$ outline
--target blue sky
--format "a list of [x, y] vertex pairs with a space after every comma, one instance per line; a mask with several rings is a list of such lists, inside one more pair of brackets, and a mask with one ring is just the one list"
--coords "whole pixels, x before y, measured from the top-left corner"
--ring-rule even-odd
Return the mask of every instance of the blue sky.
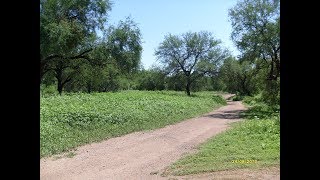
[[153, 55], [155, 50], [164, 39], [164, 36], [169, 33], [174, 34], [181, 34], [189, 31], [198, 32], [204, 30], [212, 32], [214, 36], [222, 41], [222, 45], [230, 50], [235, 56], [239, 54], [239, 52], [234, 45], [230, 38], [231, 30], [232, 32], [231, 24], [228, 17], [228, 9], [232, 7], [236, 4], [236, 0], [113, 0], [113, 5], [112, 10], [109, 14], [109, 23], [113, 24], [117, 24], [120, 20], [124, 20], [126, 16], [131, 16], [133, 20], [137, 23], [142, 35], [143, 47], [142, 58], [141, 60], [143, 65], [146, 69], [156, 62], [156, 57]]

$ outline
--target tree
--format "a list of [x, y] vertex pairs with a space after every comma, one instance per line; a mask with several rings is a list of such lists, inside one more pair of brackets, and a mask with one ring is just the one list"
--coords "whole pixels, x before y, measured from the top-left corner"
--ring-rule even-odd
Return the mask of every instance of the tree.
[[186, 85], [185, 87], [187, 95], [190, 96], [191, 84], [198, 78], [203, 76], [216, 74], [219, 66], [228, 55], [228, 51], [222, 49], [219, 45], [220, 41], [212, 37], [211, 33], [204, 31], [199, 32], [190, 32], [183, 34], [179, 36], [170, 34], [166, 36], [164, 41], [160, 45], [156, 51], [155, 54], [160, 61], [165, 67], [166, 71], [170, 74], [176, 74], [183, 73], [186, 80]]
[[106, 46], [111, 56], [114, 60], [117, 65], [120, 69], [123, 74], [129, 74], [137, 71], [140, 66], [140, 64], [142, 49], [141, 35], [140, 30], [135, 22], [128, 16], [124, 21], [120, 21], [117, 26], [109, 26], [106, 37]]
[[106, 21], [107, 13], [111, 8], [111, 3], [107, 0], [40, 0], [40, 84], [43, 77], [46, 73], [55, 69], [57, 65], [56, 63], [61, 64], [61, 63], [79, 59], [89, 60], [88, 53], [92, 51], [92, 48], [88, 42], [94, 41], [97, 29], [103, 30]]
[[231, 36], [232, 40], [234, 41], [238, 48], [242, 53], [242, 59], [249, 60], [252, 62], [257, 59], [262, 59], [267, 66], [265, 68], [269, 71], [267, 79], [276, 81], [280, 76], [280, 7], [280, 0], [240, 0], [236, 6], [229, 10], [229, 15], [231, 19], [233, 30]]
[[140, 67], [141, 62], [142, 44], [141, 39], [142, 39], [139, 27], [137, 25], [129, 16], [125, 20], [121, 20], [117, 25], [111, 25], [107, 30], [104, 35], [100, 44], [100, 49], [94, 52], [96, 59], [107, 59], [103, 62], [107, 62], [108, 66], [103, 69], [104, 73], [102, 84], [99, 85], [103, 91], [115, 91], [119, 89], [129, 89], [133, 87], [134, 83], [133, 79], [135, 74]]
[[[120, 21], [119, 26], [112, 26], [105, 28], [107, 18], [107, 14], [111, 9], [111, 4], [109, 0], [69, 0], [65, 1], [59, 0], [40, 0], [40, 83], [44, 76], [50, 71], [49, 75], [55, 77], [57, 81], [57, 89], [61, 95], [63, 88], [67, 85], [69, 91], [85, 89], [89, 92], [94, 91], [107, 91], [110, 89], [115, 90], [119, 88], [119, 82], [116, 82], [120, 73], [129, 74], [137, 70], [139, 66], [142, 49], [140, 31], [136, 24], [129, 17], [124, 21]], [[104, 35], [98, 38], [97, 34], [98, 29]], [[73, 84], [68, 86], [69, 82]]]
[[77, 70], [77, 73], [74, 74], [71, 81], [67, 83], [64, 89], [65, 90], [69, 92], [75, 92], [84, 91], [88, 93], [90, 93], [94, 91], [98, 91], [98, 88], [102, 81], [105, 77], [105, 72], [104, 74], [105, 67], [103, 66], [96, 66], [89, 63], [84, 63], [86, 64], [82, 64]]
[[254, 68], [251, 64], [246, 61], [241, 62], [232, 57], [231, 57], [224, 61], [224, 63], [220, 69], [220, 73], [219, 76], [224, 83], [226, 88], [225, 90], [232, 93], [238, 93], [241, 95], [247, 95], [251, 96], [257, 89], [257, 86], [255, 80], [255, 76], [256, 74]]
[[[72, 75], [76, 72], [71, 70], [72, 68], [70, 64], [71, 63], [65, 63], [63, 59], [61, 59], [61, 60], [55, 63], [55, 67], [53, 68], [55, 76], [57, 80], [57, 89], [60, 95], [62, 94], [63, 86], [64, 88], [65, 84], [71, 81]], [[69, 69], [69, 72], [65, 72], [67, 68], [68, 69]], [[70, 72], [71, 71], [73, 72]]]
[[265, 100], [271, 104], [275, 103], [279, 103], [279, 99], [280, 89], [279, 85], [280, 79], [280, 0], [242, 0], [238, 2], [236, 6], [229, 10], [229, 15], [231, 19], [233, 30], [231, 36], [238, 48], [242, 53], [241, 61], [246, 61], [250, 62], [254, 65], [256, 70], [262, 70], [266, 75], [264, 82], [265, 86], [263, 94]]
[[103, 92], [108, 91], [115, 91], [119, 89], [127, 89], [136, 87], [134, 83], [135, 73], [140, 67], [140, 60], [142, 48], [140, 31], [136, 24], [129, 17], [124, 21], [120, 21], [117, 26], [110, 26], [101, 38], [98, 39], [90, 46], [94, 48], [88, 55], [88, 59], [95, 61], [71, 61], [74, 62], [78, 62], [79, 68], [77, 69], [78, 73], [75, 73], [69, 87], [67, 83], [67, 91], [78, 90], [85, 90], [89, 93], [93, 91]]

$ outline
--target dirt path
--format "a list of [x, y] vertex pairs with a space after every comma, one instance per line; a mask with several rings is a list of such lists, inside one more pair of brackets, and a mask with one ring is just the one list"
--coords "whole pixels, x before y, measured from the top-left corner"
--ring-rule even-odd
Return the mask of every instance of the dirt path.
[[[238, 101], [234, 102], [230, 101], [227, 105], [200, 117], [194, 118], [172, 125], [167, 126], [163, 128], [151, 131], [133, 133], [120, 137], [114, 138], [98, 143], [91, 144], [80, 147], [75, 151], [76, 155], [71, 158], [64, 157], [59, 159], [49, 158], [40, 160], [40, 176], [42, 180], [49, 179], [75, 179], [79, 180], [83, 179], [87, 180], [94, 179], [128, 179], [132, 180], [139, 179], [168, 179], [168, 177], [161, 177], [160, 175], [163, 169], [178, 159], [186, 153], [194, 151], [195, 147], [209, 138], [227, 129], [230, 122], [239, 121], [238, 113], [246, 108]], [[227, 98], [233, 95], [225, 95], [224, 98]]]

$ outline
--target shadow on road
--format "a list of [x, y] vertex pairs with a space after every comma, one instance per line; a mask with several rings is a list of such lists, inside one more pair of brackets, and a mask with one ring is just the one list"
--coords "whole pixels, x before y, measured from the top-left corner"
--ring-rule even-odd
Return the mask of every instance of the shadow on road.
[[206, 117], [214, 118], [223, 119], [240, 119], [240, 113], [244, 112], [244, 110], [234, 110], [230, 111], [223, 111], [220, 113], [212, 114], [204, 116]]

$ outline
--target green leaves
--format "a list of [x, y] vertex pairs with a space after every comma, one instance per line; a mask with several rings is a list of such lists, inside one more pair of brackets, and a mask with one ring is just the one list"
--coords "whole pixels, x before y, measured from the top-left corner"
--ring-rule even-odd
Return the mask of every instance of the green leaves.
[[[47, 56], [51, 54], [58, 54], [62, 52], [67, 52], [71, 51], [79, 45], [80, 45], [85, 38], [91, 34], [95, 34], [95, 29], [99, 29], [99, 22], [106, 22], [107, 11], [111, 10], [111, 5], [109, 1], [95, 0], [70, 0], [66, 1], [56, 0], [46, 0], [44, 1], [40, 1], [41, 8], [40, 15], [40, 26], [43, 28], [40, 28], [40, 42], [48, 45], [51, 47], [41, 46], [40, 52], [43, 56]], [[52, 51], [47, 51], [49, 47]], [[41, 40], [45, 39], [46, 41]]]
[[[280, 2], [272, 0], [239, 0], [237, 5], [229, 10], [229, 17], [230, 17], [233, 29], [231, 37], [240, 51], [242, 52], [241, 57], [241, 61], [247, 61], [260, 66], [256, 68], [257, 72], [261, 70], [266, 71], [264, 79], [271, 81], [277, 81], [280, 76]], [[277, 86], [273, 89], [268, 89], [268, 83], [264, 81], [266, 91], [273, 91], [276, 93], [269, 93], [276, 95], [280, 93], [276, 91]]]
[[111, 55], [115, 62], [118, 66], [122, 73], [128, 73], [133, 72], [137, 70], [140, 64], [140, 60], [142, 51], [141, 33], [135, 22], [128, 16], [125, 21], [120, 21], [117, 26], [110, 26], [107, 33], [106, 45]]
[[236, 60], [233, 58], [228, 58], [221, 67], [219, 77], [225, 85], [228, 92], [236, 93], [241, 96], [244, 95], [251, 95], [255, 93], [258, 89], [257, 82], [257, 78], [255, 73], [254, 66], [250, 63], [245, 61], [243, 62], [238, 61], [240, 60]]
[[221, 41], [214, 38], [211, 33], [204, 31], [199, 32], [188, 32], [179, 36], [177, 35], [173, 35], [169, 34], [165, 36], [165, 39], [160, 45], [154, 54], [161, 60], [161, 62], [168, 66], [171, 65], [175, 65], [178, 67], [170, 67], [173, 68], [180, 68], [180, 70], [184, 70], [192, 72], [195, 65], [201, 60], [213, 60], [217, 58], [222, 55], [222, 50], [218, 54], [219, 45]]
[[[40, 75], [40, 82], [43, 78], [43, 76], [49, 72], [55, 71], [59, 86], [63, 87], [65, 83], [61, 81], [69, 82], [73, 76], [74, 73], [69, 74], [64, 72], [69, 68], [76, 70], [85, 61], [75, 62], [84, 59], [89, 60], [88, 52], [92, 51], [92, 46], [96, 40], [96, 30], [103, 30], [104, 22], [105, 24], [108, 11], [111, 10], [111, 3], [107, 0], [41, 0], [40, 3]], [[68, 74], [66, 79], [61, 76], [61, 74]]]
[[155, 52], [155, 54], [160, 61], [164, 65], [164, 69], [170, 73], [167, 74], [174, 75], [182, 74], [185, 76], [186, 86], [186, 90], [189, 96], [190, 94], [190, 88], [192, 83], [201, 77], [206, 76], [211, 76], [216, 74], [219, 66], [229, 55], [227, 50], [224, 50], [218, 45], [222, 42], [219, 40], [214, 38], [210, 32], [204, 31], [198, 32], [189, 32], [179, 35], [174, 35], [168, 34], [163, 41], [159, 46]]

